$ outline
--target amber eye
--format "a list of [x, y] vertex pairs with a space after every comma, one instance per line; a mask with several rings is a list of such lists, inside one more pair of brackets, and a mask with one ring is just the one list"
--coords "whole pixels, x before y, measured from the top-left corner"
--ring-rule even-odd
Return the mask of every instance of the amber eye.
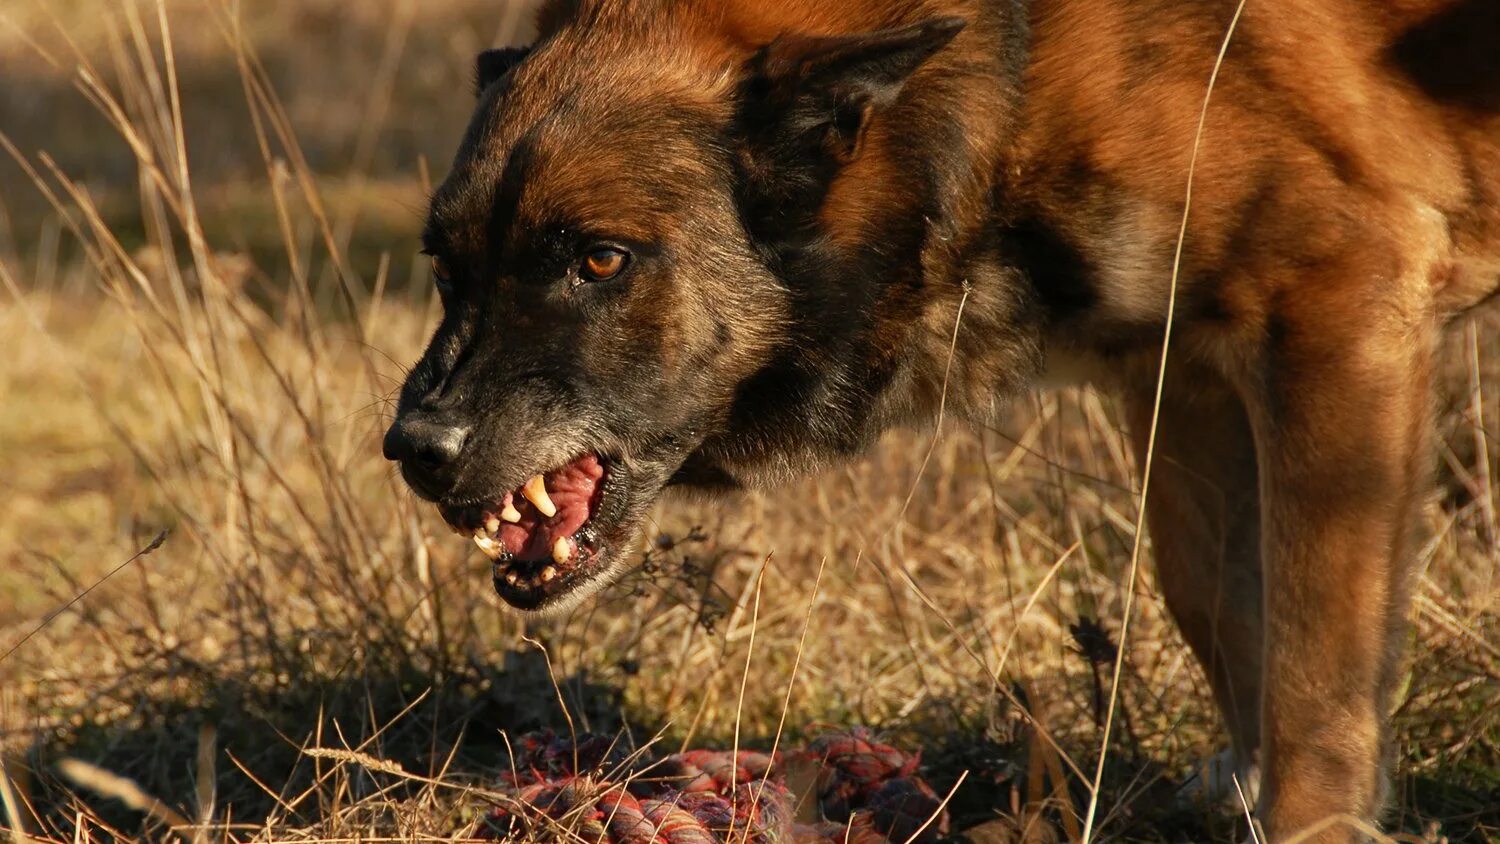
[[585, 256], [579, 268], [580, 277], [587, 281], [604, 281], [616, 277], [625, 269], [630, 259], [629, 253], [613, 247], [603, 247], [594, 250]]

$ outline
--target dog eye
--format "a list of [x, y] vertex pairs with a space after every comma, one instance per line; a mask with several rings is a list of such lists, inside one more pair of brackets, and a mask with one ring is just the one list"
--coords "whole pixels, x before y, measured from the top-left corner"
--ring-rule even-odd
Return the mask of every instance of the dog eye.
[[602, 247], [592, 251], [585, 256], [579, 268], [579, 276], [586, 281], [605, 281], [619, 276], [628, 264], [630, 259], [629, 253], [615, 247]]
[[452, 279], [450, 266], [442, 257], [434, 255], [431, 258], [431, 269], [436, 284], [440, 290], [445, 292], [451, 288]]

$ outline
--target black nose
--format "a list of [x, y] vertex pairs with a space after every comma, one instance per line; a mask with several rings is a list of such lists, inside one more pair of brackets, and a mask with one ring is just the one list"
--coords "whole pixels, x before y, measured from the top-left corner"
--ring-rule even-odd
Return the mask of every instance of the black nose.
[[454, 462], [461, 454], [468, 432], [468, 428], [420, 417], [409, 417], [395, 421], [383, 439], [383, 454], [387, 459], [402, 462], [405, 466], [429, 473], [436, 472]]

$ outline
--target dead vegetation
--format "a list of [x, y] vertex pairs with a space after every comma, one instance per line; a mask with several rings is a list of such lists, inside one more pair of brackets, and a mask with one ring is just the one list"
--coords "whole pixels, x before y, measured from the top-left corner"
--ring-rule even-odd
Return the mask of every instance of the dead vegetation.
[[[1112, 399], [1085, 388], [1023, 397], [1000, 429], [895, 435], [860, 463], [776, 492], [713, 505], [676, 500], [659, 509], [639, 572], [565, 619], [530, 625], [499, 608], [482, 558], [407, 493], [377, 454], [390, 394], [421, 343], [436, 304], [411, 268], [428, 160], [460, 131], [470, 54], [520, 26], [514, 6], [457, 0], [255, 4], [237, 16], [230, 2], [22, 2], [0, 13], [0, 58], [29, 72], [0, 82], [6, 186], [0, 240], [0, 328], [7, 339], [0, 401], [0, 595], [4, 825], [45, 840], [151, 837], [294, 841], [451, 837], [488, 804], [486, 785], [509, 766], [506, 736], [543, 726], [619, 734], [629, 746], [766, 745], [819, 724], [870, 724], [925, 749], [925, 774], [941, 794], [964, 778], [951, 803], [956, 830], [993, 820], [986, 840], [1050, 841], [1076, 836], [1096, 762], [1136, 521], [1135, 475]], [[1419, 840], [1491, 840], [1500, 833], [1500, 592], [1495, 508], [1500, 398], [1500, 320], [1489, 313], [1455, 335], [1447, 351], [1443, 444], [1411, 640], [1416, 657], [1396, 717], [1401, 765], [1392, 827]], [[1100, 839], [1228, 840], [1238, 821], [1172, 801], [1192, 764], [1219, 749], [1205, 683], [1171, 627], [1147, 570], [1140, 579], [1100, 804]], [[122, 566], [165, 529], [159, 548]], [[333, 48], [305, 36], [338, 29]]]

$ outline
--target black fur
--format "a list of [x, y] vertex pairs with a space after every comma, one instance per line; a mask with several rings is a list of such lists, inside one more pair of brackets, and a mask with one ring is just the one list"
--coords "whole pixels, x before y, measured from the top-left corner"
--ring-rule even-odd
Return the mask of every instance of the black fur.
[[492, 84], [506, 75], [530, 53], [531, 47], [506, 47], [482, 51], [476, 59], [475, 80], [475, 96], [480, 95]]

